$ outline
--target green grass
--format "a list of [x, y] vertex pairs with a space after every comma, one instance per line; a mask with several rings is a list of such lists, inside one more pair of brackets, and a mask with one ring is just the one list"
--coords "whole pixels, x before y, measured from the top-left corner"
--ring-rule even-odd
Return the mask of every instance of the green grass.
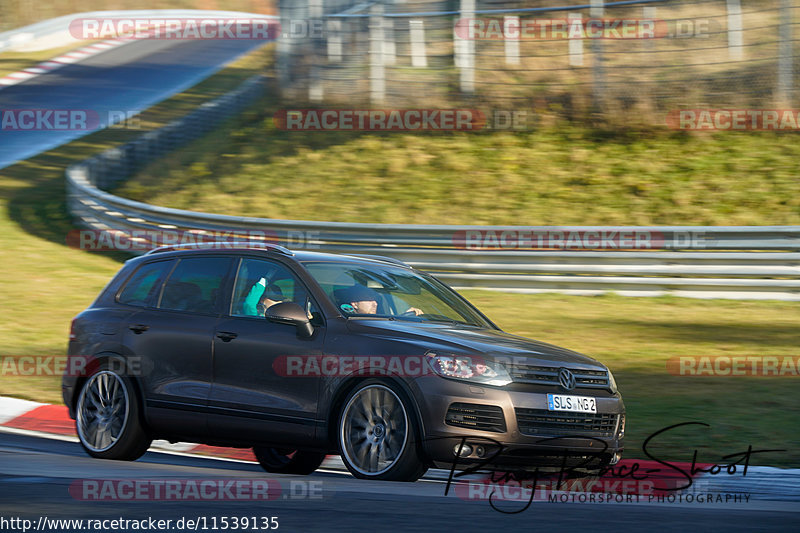
[[266, 97], [259, 112], [248, 113], [239, 120], [146, 169], [118, 190], [121, 195], [172, 207], [229, 214], [275, 218], [396, 223], [554, 225], [578, 224], [615, 225], [763, 225], [800, 223], [799, 175], [800, 143], [796, 134], [725, 133], [696, 135], [658, 130], [605, 131], [565, 122], [543, 125], [532, 131], [437, 134], [325, 132], [288, 132], [275, 129], [272, 120], [275, 105]]

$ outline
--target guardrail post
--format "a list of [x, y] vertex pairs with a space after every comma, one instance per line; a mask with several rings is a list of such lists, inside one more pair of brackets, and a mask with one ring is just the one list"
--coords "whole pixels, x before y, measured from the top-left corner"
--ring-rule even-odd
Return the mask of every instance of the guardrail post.
[[776, 104], [779, 106], [787, 106], [792, 104], [794, 91], [792, 31], [793, 10], [792, 5], [792, 0], [780, 0], [780, 10], [779, 15], [780, 21], [779, 36], [780, 34], [778, 68], [778, 78], [776, 92]]
[[503, 24], [504, 32], [504, 37], [505, 59], [507, 65], [520, 65], [520, 47], [521, 29], [519, 16], [504, 16]]
[[370, 68], [370, 100], [372, 104], [379, 104], [383, 102], [385, 98], [385, 83], [384, 40], [383, 31], [384, 27], [383, 20], [383, 4], [376, 3], [370, 8], [369, 29], [369, 46]]
[[427, 67], [426, 47], [425, 42], [424, 21], [421, 19], [409, 20], [409, 27], [411, 51], [411, 61], [413, 67]]
[[743, 41], [742, 18], [740, 0], [727, 0], [728, 45], [729, 57], [732, 60], [741, 60], [743, 56]]
[[582, 14], [578, 12], [579, 13], [569, 13], [568, 17], [569, 23], [569, 64], [571, 66], [583, 66], [583, 43], [584, 39], [580, 37], [584, 32], [582, 26]]

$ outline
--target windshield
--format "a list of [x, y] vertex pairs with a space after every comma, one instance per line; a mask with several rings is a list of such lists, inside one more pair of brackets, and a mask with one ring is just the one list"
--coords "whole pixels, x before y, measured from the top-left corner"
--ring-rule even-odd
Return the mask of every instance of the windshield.
[[377, 264], [373, 265], [342, 262], [304, 262], [305, 267], [344, 316], [387, 318], [423, 322], [438, 322], [463, 324], [481, 327], [493, 327], [449, 288], [429, 276], [402, 268]]

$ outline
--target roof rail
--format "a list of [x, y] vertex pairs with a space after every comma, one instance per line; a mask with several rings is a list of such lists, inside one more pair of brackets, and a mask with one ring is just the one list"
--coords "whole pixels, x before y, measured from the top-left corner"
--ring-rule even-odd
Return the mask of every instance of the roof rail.
[[257, 249], [275, 252], [289, 256], [293, 256], [294, 252], [280, 245], [268, 243], [247, 241], [210, 241], [201, 243], [190, 243], [160, 246], [149, 251], [144, 255], [181, 250], [190, 249]]
[[401, 260], [389, 257], [377, 255], [359, 254], [346, 254], [353, 257], [368, 259], [395, 264], [409, 268], [414, 268], [409, 265]]

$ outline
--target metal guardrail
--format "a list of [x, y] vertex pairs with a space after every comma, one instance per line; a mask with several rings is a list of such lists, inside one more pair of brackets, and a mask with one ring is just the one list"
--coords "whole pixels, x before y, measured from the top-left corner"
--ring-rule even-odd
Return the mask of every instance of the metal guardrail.
[[[223, 238], [232, 232], [297, 248], [345, 253], [375, 254], [393, 257], [430, 272], [458, 289], [468, 287], [526, 292], [552, 291], [587, 294], [615, 291], [625, 295], [675, 294], [680, 296], [800, 300], [800, 226], [755, 226], [727, 227], [683, 226], [625, 227], [501, 227], [438, 225], [400, 225], [266, 219], [203, 213], [157, 206], [115, 196], [102, 190], [126, 178], [142, 166], [207, 131], [254, 100], [261, 93], [264, 77], [253, 77], [237, 89], [173, 123], [67, 169], [68, 207], [79, 225], [88, 229], [122, 232], [148, 240], [147, 234], [192, 231], [189, 235], [211, 235], [210, 239]], [[570, 249], [571, 238], [577, 239], [586, 250]]]

